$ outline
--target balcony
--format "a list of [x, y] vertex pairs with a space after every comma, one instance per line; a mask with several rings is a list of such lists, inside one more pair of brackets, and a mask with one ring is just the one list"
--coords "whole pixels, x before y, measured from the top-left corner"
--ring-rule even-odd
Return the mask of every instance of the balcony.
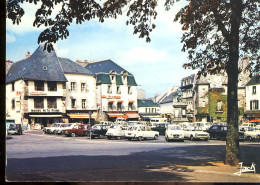
[[137, 111], [137, 108], [134, 106], [131, 107], [127, 106], [123, 106], [119, 107], [115, 106], [103, 106], [102, 109], [102, 111], [122, 111], [120, 112], [125, 111]]

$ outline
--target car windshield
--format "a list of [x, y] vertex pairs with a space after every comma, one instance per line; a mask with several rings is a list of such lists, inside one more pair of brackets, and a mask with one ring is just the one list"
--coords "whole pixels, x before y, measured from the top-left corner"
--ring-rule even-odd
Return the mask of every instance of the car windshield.
[[98, 125], [94, 126], [93, 125], [93, 129], [101, 129], [101, 126], [96, 126]]
[[12, 128], [16, 128], [15, 124], [10, 124], [9, 128], [12, 129]]
[[181, 127], [179, 126], [169, 126], [169, 129], [172, 130], [181, 130]]
[[128, 129], [129, 131], [133, 131], [138, 129], [138, 127], [129, 127]]

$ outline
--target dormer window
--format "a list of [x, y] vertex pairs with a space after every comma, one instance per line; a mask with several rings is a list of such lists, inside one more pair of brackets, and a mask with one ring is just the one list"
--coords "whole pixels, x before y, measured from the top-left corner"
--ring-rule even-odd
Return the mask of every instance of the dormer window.
[[43, 66], [43, 70], [46, 70], [44, 71], [48, 70], [47, 66]]

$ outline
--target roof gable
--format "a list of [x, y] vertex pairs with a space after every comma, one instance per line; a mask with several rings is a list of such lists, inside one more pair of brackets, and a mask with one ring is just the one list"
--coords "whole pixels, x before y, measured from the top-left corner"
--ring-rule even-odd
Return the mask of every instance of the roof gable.
[[54, 50], [49, 53], [46, 49], [46, 51], [44, 51], [44, 46], [40, 45], [30, 57], [14, 63], [9, 70], [6, 76], [6, 83], [7, 83], [20, 79], [32, 80], [53, 81], [59, 81], [63, 82], [67, 81], [66, 77], [65, 77], [59, 61]]
[[253, 85], [259, 85], [260, 83], [260, 75], [255, 75], [257, 76], [253, 76], [246, 85], [246, 86]]
[[138, 100], [137, 104], [138, 102], [138, 107], [158, 107], [160, 106], [156, 103], [155, 103], [151, 100]]
[[[85, 68], [89, 70], [94, 73], [110, 73], [110, 71], [114, 70], [117, 74], [121, 74], [122, 71], [126, 71], [126, 70], [111, 60], [103, 60], [105, 61], [96, 62], [88, 64]], [[130, 75], [132, 74], [128, 72]]]
[[64, 73], [77, 74], [92, 75], [96, 75], [87, 69], [69, 59], [65, 58], [58, 57], [58, 58], [60, 62]]

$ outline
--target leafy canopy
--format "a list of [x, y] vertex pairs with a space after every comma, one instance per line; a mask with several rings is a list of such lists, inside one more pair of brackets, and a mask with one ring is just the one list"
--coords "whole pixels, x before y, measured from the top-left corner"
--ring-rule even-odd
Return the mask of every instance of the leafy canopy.
[[[97, 18], [100, 23], [104, 22], [105, 18], [117, 18], [117, 16], [122, 15], [123, 11], [127, 11], [126, 15], [128, 16], [127, 25], [132, 25], [134, 29], [134, 34], [138, 34], [140, 38], [145, 38], [147, 42], [151, 41], [149, 33], [156, 27], [151, 20], [156, 19], [158, 3], [157, 0], [107, 0], [103, 1], [93, 0], [7, 0], [7, 17], [13, 21], [13, 24], [20, 24], [24, 11], [19, 4], [26, 2], [42, 5], [36, 12], [33, 26], [38, 27], [43, 25], [47, 28], [39, 35], [38, 43], [45, 43], [45, 47], [49, 51], [53, 49], [51, 42], [55, 43], [60, 39], [66, 39], [69, 35], [68, 27], [74, 21], [78, 24]], [[229, 45], [231, 44], [232, 30], [232, 21], [231, 17], [232, 15], [231, 0], [188, 0], [188, 5], [181, 9], [176, 15], [174, 21], [179, 21], [183, 26], [184, 33], [181, 41], [183, 45], [182, 51], [188, 51], [189, 63], [184, 64], [184, 68], [200, 69], [199, 74], [205, 74], [208, 72], [214, 74], [226, 69], [229, 56]], [[242, 0], [242, 5], [237, 9], [241, 10], [241, 18], [239, 21], [239, 53], [241, 57], [247, 54], [250, 58], [252, 66], [256, 71], [260, 71], [259, 44], [259, 18], [259, 0]], [[56, 4], [60, 4], [62, 8], [54, 18], [50, 18]], [[169, 10], [177, 0], [165, 0], [165, 9]]]

